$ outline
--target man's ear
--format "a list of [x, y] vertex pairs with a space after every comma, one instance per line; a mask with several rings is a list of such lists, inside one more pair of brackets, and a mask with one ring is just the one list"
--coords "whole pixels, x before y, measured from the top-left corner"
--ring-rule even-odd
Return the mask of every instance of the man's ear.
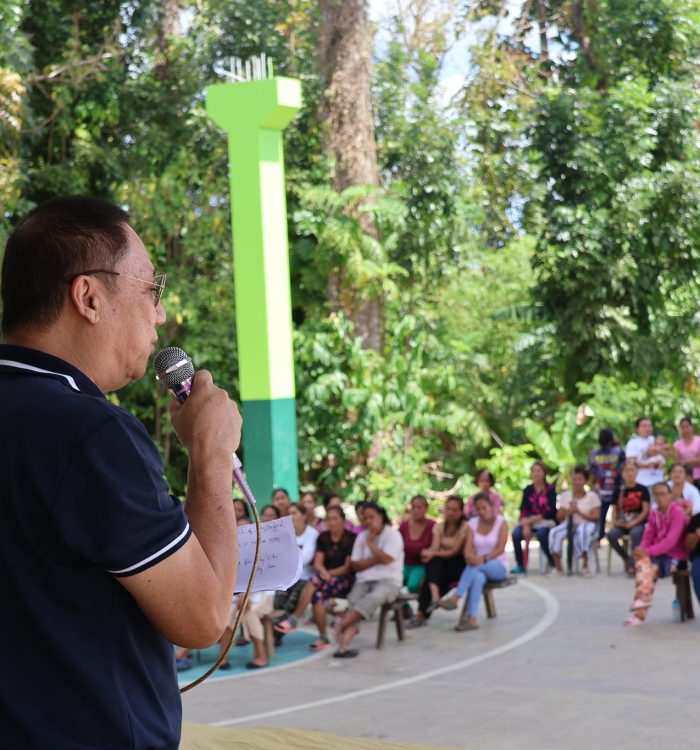
[[69, 302], [77, 314], [91, 324], [96, 324], [99, 320], [99, 316], [102, 300], [100, 290], [93, 277], [83, 276], [78, 276], [72, 283], [70, 287], [69, 298]]

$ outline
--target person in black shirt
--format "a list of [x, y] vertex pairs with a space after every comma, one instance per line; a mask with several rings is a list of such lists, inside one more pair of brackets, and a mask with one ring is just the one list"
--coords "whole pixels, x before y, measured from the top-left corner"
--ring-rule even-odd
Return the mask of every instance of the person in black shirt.
[[296, 608], [293, 614], [280, 622], [274, 627], [278, 632], [285, 633], [292, 632], [309, 604], [312, 604], [313, 617], [319, 632], [319, 638], [310, 645], [310, 649], [316, 651], [330, 647], [326, 626], [326, 602], [334, 597], [344, 598], [348, 595], [354, 582], [354, 576], [351, 569], [351, 555], [356, 537], [354, 533], [345, 528], [345, 513], [341, 506], [332, 506], [327, 509], [326, 522], [327, 530], [321, 533], [317, 540], [313, 566], [316, 571], [302, 591]]
[[181, 733], [181, 708], [172, 642], [198, 649], [216, 643], [226, 626], [237, 572], [237, 534], [231, 494], [232, 456], [240, 441], [241, 420], [235, 406], [206, 371], [197, 372], [188, 401], [170, 405], [173, 428], [190, 455], [187, 505], [170, 495], [159, 453], [139, 420], [104, 397], [143, 376], [166, 314], [160, 300], [166, 277], [156, 275], [147, 251], [120, 208], [95, 198], [65, 197], [42, 203], [18, 223], [7, 241], [2, 266], [2, 332], [6, 343], [0, 346], [0, 513], [0, 563], [3, 569], [3, 602], [8, 614], [0, 619], [0, 650], [5, 678], [0, 683], [0, 747], [26, 750], [96, 748], [115, 750], [177, 750]]
[[[648, 488], [636, 482], [638, 469], [633, 462], [626, 462], [622, 471], [623, 484], [617, 491], [613, 498], [614, 506], [613, 525], [607, 535], [608, 540], [611, 546], [623, 559], [628, 575], [634, 576], [634, 564], [631, 554], [641, 541], [644, 530], [644, 526], [650, 510], [650, 497]], [[625, 535], [630, 535], [630, 549], [627, 553], [620, 543], [620, 539]]]

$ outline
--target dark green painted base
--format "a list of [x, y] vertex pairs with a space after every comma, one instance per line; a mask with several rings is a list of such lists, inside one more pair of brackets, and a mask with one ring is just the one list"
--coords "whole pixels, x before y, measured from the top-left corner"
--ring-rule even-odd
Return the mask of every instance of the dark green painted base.
[[271, 400], [243, 401], [243, 453], [244, 471], [259, 508], [269, 505], [272, 489], [282, 487], [288, 491], [293, 500], [298, 499], [298, 466], [295, 398]]

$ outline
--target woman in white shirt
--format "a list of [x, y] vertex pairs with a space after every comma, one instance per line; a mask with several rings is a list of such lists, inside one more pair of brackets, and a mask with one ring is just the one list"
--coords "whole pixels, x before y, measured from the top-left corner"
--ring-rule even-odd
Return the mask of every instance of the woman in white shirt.
[[399, 595], [403, 577], [404, 550], [403, 539], [399, 532], [391, 527], [387, 513], [382, 507], [373, 502], [366, 502], [365, 507], [365, 529], [358, 537], [354, 545], [351, 558], [351, 564], [356, 576], [354, 585], [348, 597], [348, 609], [334, 627], [334, 635], [339, 647], [333, 656], [337, 658], [351, 658], [359, 655], [357, 649], [350, 649], [350, 643], [359, 631], [359, 624], [362, 620], [367, 619], [383, 604], [394, 601]]
[[586, 467], [579, 465], [574, 468], [572, 475], [572, 489], [561, 494], [558, 498], [557, 520], [559, 524], [551, 529], [549, 535], [549, 548], [555, 563], [556, 570], [561, 573], [562, 569], [561, 561], [563, 542], [569, 532], [569, 520], [573, 521], [573, 537], [575, 556], [583, 558], [583, 575], [589, 575], [588, 562], [588, 551], [595, 536], [600, 513], [601, 501], [597, 493], [586, 489], [586, 484], [590, 476]]

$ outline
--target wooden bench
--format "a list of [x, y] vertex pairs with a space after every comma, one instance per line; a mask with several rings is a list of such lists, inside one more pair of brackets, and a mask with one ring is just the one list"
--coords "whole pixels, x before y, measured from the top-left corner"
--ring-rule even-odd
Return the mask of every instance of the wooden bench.
[[692, 619], [694, 619], [694, 614], [692, 600], [692, 595], [690, 581], [690, 572], [687, 570], [677, 570], [672, 574], [672, 578], [675, 585], [676, 593], [676, 598], [680, 604], [681, 622]]
[[[517, 576], [510, 576], [502, 581], [487, 581], [484, 586], [482, 594], [487, 615], [488, 618], [494, 618], [497, 616], [493, 593], [494, 590], [510, 587], [518, 582]], [[460, 613], [459, 621], [460, 623], [466, 618], [467, 598], [465, 595], [463, 604]]]
[[392, 602], [386, 603], [382, 605], [380, 610], [378, 624], [376, 644], [376, 648], [379, 649], [383, 648], [386, 626], [388, 617], [393, 611], [395, 621], [398, 641], [403, 641], [405, 638], [405, 625], [403, 611], [404, 606], [409, 602], [417, 600], [417, 595], [408, 593], [406, 594], [401, 594]]

